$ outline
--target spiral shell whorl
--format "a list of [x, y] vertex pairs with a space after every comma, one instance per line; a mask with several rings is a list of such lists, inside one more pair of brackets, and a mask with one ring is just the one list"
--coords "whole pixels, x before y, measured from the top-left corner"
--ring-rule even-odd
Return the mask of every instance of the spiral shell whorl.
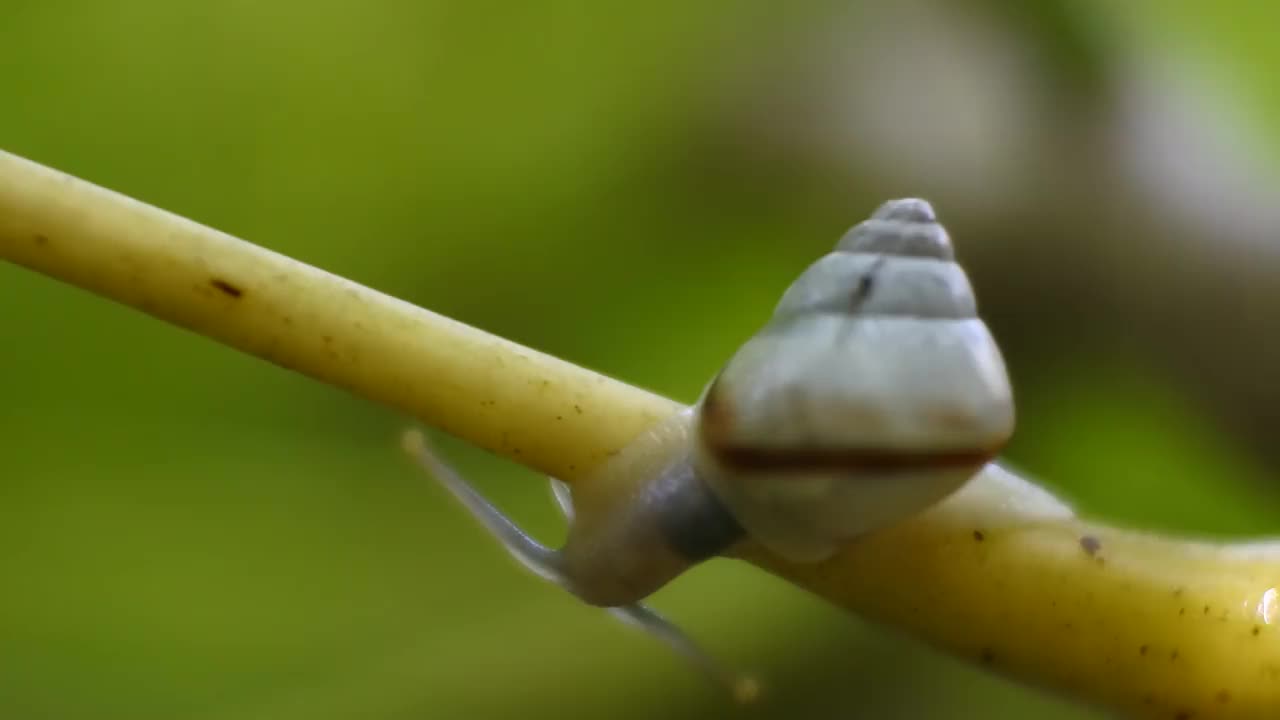
[[925, 200], [905, 199], [886, 202], [871, 217], [852, 228], [837, 244], [835, 250], [811, 265], [786, 291], [775, 312], [775, 319], [813, 313], [836, 313], [848, 315], [957, 319], [976, 317], [977, 311], [972, 289], [964, 271], [954, 260], [954, 252], [947, 232], [938, 222], [931, 206]]
[[932, 207], [928, 202], [920, 199], [901, 199], [888, 201], [875, 211], [870, 218], [853, 227], [837, 244], [836, 252], [873, 253], [896, 256], [930, 258], [946, 261], [954, 261], [954, 250], [947, 232], [938, 222]]
[[920, 223], [936, 223], [936, 215], [931, 205], [928, 201], [918, 198], [901, 198], [887, 201], [874, 211], [870, 217], [878, 219]]

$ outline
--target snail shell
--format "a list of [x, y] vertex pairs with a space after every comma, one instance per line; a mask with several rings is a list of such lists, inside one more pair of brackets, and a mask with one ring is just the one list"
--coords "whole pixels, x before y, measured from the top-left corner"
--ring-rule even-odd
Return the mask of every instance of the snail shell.
[[1014, 429], [1013, 399], [1002, 354], [978, 313], [969, 279], [955, 260], [951, 242], [927, 201], [908, 199], [888, 202], [842, 237], [834, 251], [815, 262], [786, 291], [768, 324], [732, 357], [706, 390], [698, 406], [694, 466], [745, 529], [765, 546], [795, 561], [823, 560], [842, 542], [919, 512], [959, 487], [998, 453]]
[[977, 312], [971, 286], [930, 206], [922, 200], [898, 200], [886, 204], [842, 238], [834, 251], [816, 262], [785, 292], [770, 322], [732, 357], [695, 406], [660, 422], [599, 469], [597, 477], [572, 491], [553, 481], [556, 499], [571, 525], [565, 547], [554, 551], [526, 534], [411, 433], [405, 446], [523, 565], [581, 598], [651, 632], [742, 698], [754, 694], [754, 683], [726, 672], [673, 625], [640, 601], [698, 562], [729, 552], [747, 536], [799, 563], [822, 560], [849, 539], [924, 510], [968, 480], [1000, 450], [1014, 429], [1013, 405], [1003, 359]]

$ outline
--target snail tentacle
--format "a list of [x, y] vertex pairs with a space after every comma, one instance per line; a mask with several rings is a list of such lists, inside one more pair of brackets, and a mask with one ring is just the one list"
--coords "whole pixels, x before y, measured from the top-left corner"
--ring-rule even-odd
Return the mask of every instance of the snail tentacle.
[[[500, 543], [518, 561], [537, 575], [573, 593], [584, 582], [590, 582], [589, 578], [574, 578], [561, 552], [542, 545], [521, 529], [482, 495], [454, 469], [436, 455], [420, 432], [407, 431], [403, 440], [404, 448], [417, 463], [462, 503], [466, 508]], [[732, 673], [719, 663], [686, 633], [650, 607], [641, 603], [604, 608], [613, 616], [627, 624], [637, 627], [665, 644], [693, 665], [708, 678], [725, 687], [741, 702], [753, 700], [758, 690], [754, 679]], [[554, 500], [567, 519], [573, 520], [574, 510], [570, 486], [552, 477], [550, 482]]]
[[572, 524], [575, 518], [575, 514], [573, 506], [572, 492], [569, 485], [554, 477], [549, 479], [549, 483], [553, 499], [564, 517], [568, 523]]
[[430, 448], [424, 436], [415, 430], [405, 433], [404, 444], [406, 450], [426, 472], [450, 492], [500, 543], [518, 562], [539, 576], [562, 587], [570, 588], [561, 554], [541, 544], [526, 533], [484, 497], [454, 469], [439, 458]]
[[754, 678], [729, 671], [698, 645], [682, 630], [646, 604], [636, 603], [631, 605], [608, 609], [610, 613], [623, 622], [637, 627], [667, 644], [670, 648], [700, 670], [710, 680], [727, 688], [737, 701], [744, 703], [754, 700], [758, 692], [758, 684]]

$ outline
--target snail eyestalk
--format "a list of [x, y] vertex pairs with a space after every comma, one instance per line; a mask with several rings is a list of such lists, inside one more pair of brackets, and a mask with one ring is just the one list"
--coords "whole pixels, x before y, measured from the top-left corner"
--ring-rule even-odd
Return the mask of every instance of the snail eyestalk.
[[[481, 495], [456, 471], [433, 452], [424, 434], [416, 429], [408, 429], [401, 436], [402, 449], [425, 471], [452, 494], [499, 542], [521, 564], [539, 576], [576, 594], [574, 584], [561, 552], [543, 546], [526, 533]], [[722, 686], [740, 703], [753, 702], [759, 693], [759, 685], [754, 678], [735, 674], [725, 668], [683, 631], [647, 605], [637, 603], [605, 608], [617, 619], [643, 630], [666, 644], [713, 682]], [[552, 478], [553, 496], [566, 518], [572, 520], [573, 506], [568, 486]]]
[[562, 585], [566, 583], [559, 555], [554, 551], [540, 544], [511, 521], [477, 491], [451, 467], [440, 459], [431, 449], [424, 434], [413, 429], [403, 432], [401, 446], [420, 466], [430, 476], [451, 493], [501, 544], [517, 561], [537, 575], [554, 583]]
[[636, 626], [661, 640], [697, 668], [713, 682], [724, 687], [739, 704], [749, 704], [758, 699], [760, 688], [758, 680], [750, 675], [736, 674], [725, 668], [706, 652], [685, 633], [646, 604], [638, 603], [609, 609], [610, 613], [622, 621]]

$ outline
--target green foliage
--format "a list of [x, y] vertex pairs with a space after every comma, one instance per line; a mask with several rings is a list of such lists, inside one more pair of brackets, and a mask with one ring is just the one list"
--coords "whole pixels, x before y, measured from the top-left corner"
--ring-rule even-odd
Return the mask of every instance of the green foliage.
[[[746, 55], [780, 23], [764, 5], [534, 3], [497, 6], [461, 3], [92, 3], [9, 2], [0, 28], [1, 134], [5, 148], [580, 363], [688, 400], [760, 320], [792, 277], [881, 196], [878, 187], [834, 205], [790, 187], [759, 193], [760, 179], [708, 173], [698, 132], [713, 111], [724, 58]], [[702, 716], [727, 712], [722, 698], [652, 642], [515, 569], [468, 520], [401, 460], [394, 445], [402, 420], [362, 402], [14, 267], [0, 266], [0, 426], [6, 439], [0, 471], [0, 563], [7, 575], [0, 606], [0, 714], [9, 717], [233, 718]], [[711, 564], [662, 593], [657, 602], [727, 659], [757, 670], [771, 685], [760, 715], [835, 708], [869, 717], [1093, 717], [1093, 713], [1012, 685], [851, 619], [771, 578], [727, 562]], [[1222, 485], [1259, 473], [1159, 380], [1134, 381], [1132, 371], [1079, 361], [1063, 384], [1049, 373], [1023, 372], [1030, 401], [1015, 457], [1100, 514], [1189, 531], [1262, 532], [1276, 526], [1254, 487]], [[1147, 3], [1142, 17], [1221, 47], [1230, 36], [1232, 66], [1257, 69], [1244, 85], [1266, 118], [1280, 107], [1268, 69], [1275, 10], [1256, 2], [1247, 28], [1227, 9]], [[527, 473], [452, 443], [445, 448], [496, 499], [547, 539], [562, 531], [543, 489]], [[1067, 37], [1055, 62], [1103, 63]], [[1052, 33], [1059, 13], [1031, 13], [1028, 33]]]

